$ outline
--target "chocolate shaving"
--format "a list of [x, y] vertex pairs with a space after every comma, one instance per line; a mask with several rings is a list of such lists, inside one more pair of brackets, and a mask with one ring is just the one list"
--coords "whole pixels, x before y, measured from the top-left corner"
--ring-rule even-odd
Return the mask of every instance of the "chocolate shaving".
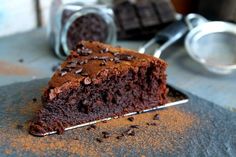
[[115, 138], [120, 139], [124, 136], [120, 135]]
[[83, 68], [80, 68], [75, 71], [76, 74], [80, 74], [82, 72]]
[[95, 124], [91, 124], [90, 127], [94, 129], [96, 129], [96, 125]]
[[154, 115], [153, 120], [160, 120], [160, 116], [161, 115], [158, 114]]
[[93, 124], [89, 126], [86, 130], [95, 129], [96, 129], [96, 125]]
[[105, 60], [106, 61], [110, 59], [108, 56], [100, 56], [96, 59], [101, 60]]
[[84, 77], [84, 84], [87, 85], [91, 84], [92, 81], [90, 77], [86, 77], [85, 79]]
[[106, 131], [103, 131], [102, 134], [103, 134], [103, 138], [108, 138], [112, 135], [108, 132]]
[[133, 56], [126, 54], [118, 54], [114, 56], [118, 57], [120, 60], [129, 61], [130, 61], [134, 59], [134, 56]]
[[115, 59], [111, 58], [110, 57], [110, 61], [113, 61]]
[[130, 128], [139, 128], [139, 125], [131, 125]]
[[82, 65], [88, 63], [88, 60], [86, 59], [81, 61], [80, 61], [76, 64]]
[[81, 72], [81, 76], [88, 76], [88, 73], [86, 72]]
[[60, 74], [60, 76], [63, 76], [67, 74], [67, 71], [62, 71]]
[[84, 47], [85, 46], [81, 43], [80, 43], [75, 47], [78, 49], [83, 49]]
[[107, 48], [103, 49], [102, 49], [98, 52], [102, 53], [106, 53], [109, 52], [109, 49]]
[[106, 64], [107, 63], [103, 60], [99, 65], [101, 66], [105, 66]]
[[115, 56], [119, 55], [119, 52], [114, 52], [113, 55]]
[[75, 68], [77, 64], [76, 62], [73, 62], [67, 65], [65, 66], [68, 68]]
[[116, 57], [114, 59], [115, 64], [116, 63], [120, 63], [120, 59]]
[[153, 122], [154, 123], [146, 123], [147, 125], [152, 126], [157, 126], [157, 124]]
[[92, 50], [87, 48], [81, 47], [83, 48], [79, 48], [78, 47], [77, 52], [80, 56], [87, 56], [91, 54], [92, 54]]
[[132, 122], [134, 121], [134, 117], [129, 117], [128, 120]]
[[93, 56], [89, 59], [93, 60], [97, 60], [98, 58], [98, 56]]
[[65, 75], [72, 70], [69, 68], [65, 68], [61, 69], [61, 71], [60, 76], [64, 76]]
[[135, 131], [133, 129], [129, 129], [125, 131], [124, 134], [131, 136], [134, 136], [135, 135]]
[[87, 64], [88, 62], [88, 60], [86, 58], [84, 61], [84, 64]]
[[104, 141], [103, 140], [99, 138], [96, 138], [96, 141], [100, 143]]

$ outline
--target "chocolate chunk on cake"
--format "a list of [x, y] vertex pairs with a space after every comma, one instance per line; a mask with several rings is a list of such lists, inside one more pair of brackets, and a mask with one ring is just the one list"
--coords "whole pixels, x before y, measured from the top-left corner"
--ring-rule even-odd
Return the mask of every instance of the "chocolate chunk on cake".
[[130, 112], [140, 111], [160, 105], [164, 105], [167, 101], [166, 92], [167, 94], [166, 81], [166, 70], [167, 64], [161, 60], [145, 54], [140, 54], [134, 51], [127, 49], [109, 46], [98, 42], [82, 41], [61, 66], [61, 68], [57, 70], [50, 80], [42, 98], [43, 103], [43, 107], [32, 121], [30, 125], [30, 133], [36, 135], [40, 135], [47, 132], [56, 131], [61, 134], [67, 126], [68, 127], [92, 121], [109, 117], [120, 116]]

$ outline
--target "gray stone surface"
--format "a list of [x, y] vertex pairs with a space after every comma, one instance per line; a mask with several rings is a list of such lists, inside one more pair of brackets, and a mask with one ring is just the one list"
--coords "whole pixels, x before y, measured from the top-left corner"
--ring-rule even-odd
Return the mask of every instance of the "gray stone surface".
[[[219, 157], [226, 156], [232, 157], [236, 156], [236, 136], [235, 132], [236, 128], [236, 113], [225, 109], [208, 101], [202, 99], [191, 94], [188, 94], [190, 98], [190, 102], [179, 106], [176, 108], [194, 115], [199, 118], [199, 124], [189, 130], [189, 132], [182, 140], [186, 139], [186, 143], [178, 149], [176, 149], [174, 153], [156, 150], [150, 147], [149, 149], [141, 154], [137, 154], [138, 150], [134, 149], [130, 150], [124, 147], [114, 147], [113, 152], [116, 156], [139, 156], [143, 155], [148, 156], [175, 156], [188, 157], [192, 156], [211, 157]], [[5, 128], [6, 132], [0, 134], [1, 139], [6, 134], [13, 134], [6, 141], [0, 141], [0, 156], [8, 156], [5, 151], [11, 149], [12, 145], [7, 142], [9, 141], [14, 140], [16, 133], [18, 138], [22, 135], [28, 134], [26, 128], [20, 131], [12, 124], [23, 124], [33, 117], [33, 113], [26, 110], [24, 114], [21, 113], [23, 107], [30, 102], [32, 102], [32, 98], [36, 97], [36, 98], [40, 99], [41, 91], [43, 87], [47, 84], [48, 79], [43, 79], [39, 80], [36, 80], [24, 83], [18, 83], [6, 86], [0, 87], [0, 130]], [[38, 156], [31, 151], [32, 150], [25, 151], [14, 149], [9, 156]], [[68, 152], [57, 150], [50, 150], [47, 154], [47, 156], [53, 156], [53, 154], [59, 156], [69, 156]], [[73, 136], [73, 131], [60, 136], [56, 135], [48, 137], [44, 137], [43, 140], [47, 140], [51, 138], [61, 138], [66, 139], [71, 133]], [[109, 156], [105, 152], [101, 152], [101, 156]], [[86, 135], [86, 130], [77, 133]], [[39, 138], [35, 137], [35, 141], [39, 141]], [[107, 147], [113, 147], [111, 144]], [[70, 154], [73, 155], [78, 156], [78, 154]], [[83, 148], [88, 150], [90, 148]], [[143, 141], [144, 143], [148, 141]]]

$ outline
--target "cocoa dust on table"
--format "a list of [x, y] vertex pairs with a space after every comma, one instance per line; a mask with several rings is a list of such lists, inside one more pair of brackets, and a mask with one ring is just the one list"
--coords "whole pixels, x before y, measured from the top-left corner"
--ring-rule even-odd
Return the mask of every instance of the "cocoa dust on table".
[[20, 76], [31, 75], [36, 74], [33, 70], [29, 68], [22, 65], [12, 63], [4, 61], [0, 61], [0, 75], [5, 75], [10, 76], [14, 75], [15, 76]]
[[[67, 131], [62, 135], [54, 135], [43, 137], [34, 137], [28, 133], [28, 123], [21, 124], [12, 120], [7, 120], [13, 124], [4, 128], [0, 128], [0, 146], [6, 146], [2, 153], [8, 154], [15, 153], [19, 156], [24, 156], [25, 151], [39, 156], [52, 155], [56, 155], [60, 156], [64, 152], [74, 155], [89, 156], [103, 156], [105, 154], [109, 156], [115, 156], [115, 149], [127, 148], [127, 150], [135, 149], [141, 156], [143, 152], [150, 150], [150, 149], [158, 151], [169, 152], [173, 152], [178, 149], [183, 149], [185, 143], [187, 139], [188, 130], [198, 124], [199, 118], [189, 113], [181, 111], [180, 109], [173, 107], [166, 109], [133, 116], [134, 121], [129, 121], [126, 117], [112, 120], [105, 123], [99, 123], [92, 127], [90, 126]], [[19, 116], [33, 115], [41, 105], [39, 101], [34, 102], [32, 101], [20, 109]], [[153, 120], [157, 114], [161, 118], [157, 120]], [[148, 124], [154, 123], [157, 125], [146, 125]], [[24, 125], [18, 129], [19, 125]], [[0, 120], [4, 122], [4, 119]]]

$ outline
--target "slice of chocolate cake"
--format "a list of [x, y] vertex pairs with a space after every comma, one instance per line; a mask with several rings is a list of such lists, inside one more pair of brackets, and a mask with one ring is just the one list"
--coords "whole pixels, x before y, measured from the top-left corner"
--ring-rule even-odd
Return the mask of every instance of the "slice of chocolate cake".
[[139, 111], [161, 105], [165, 104], [167, 101], [166, 92], [167, 94], [166, 81], [166, 68], [167, 64], [163, 61], [146, 54], [140, 54], [134, 51], [128, 49], [113, 47], [97, 42], [82, 41], [78, 45], [76, 51], [72, 51], [65, 62], [61, 65], [61, 69], [57, 70], [49, 82], [48, 86], [42, 97], [43, 103], [43, 107], [32, 121], [30, 125], [30, 133], [35, 134], [43, 134], [52, 131], [56, 131], [63, 134], [64, 128], [92, 121], [109, 117], [120, 116], [130, 112]]

